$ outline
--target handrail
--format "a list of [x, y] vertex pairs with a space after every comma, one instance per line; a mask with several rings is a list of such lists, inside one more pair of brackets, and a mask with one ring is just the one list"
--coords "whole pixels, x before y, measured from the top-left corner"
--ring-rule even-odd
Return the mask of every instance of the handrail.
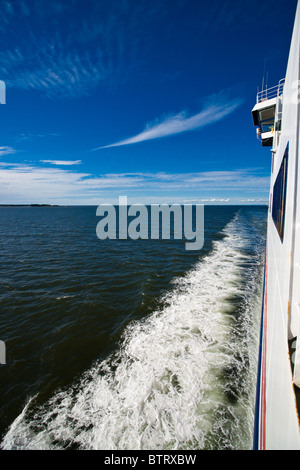
[[284, 78], [279, 81], [278, 85], [269, 88], [261, 91], [257, 93], [257, 103], [260, 103], [267, 100], [274, 98], [281, 95], [283, 92], [284, 84], [285, 80]]

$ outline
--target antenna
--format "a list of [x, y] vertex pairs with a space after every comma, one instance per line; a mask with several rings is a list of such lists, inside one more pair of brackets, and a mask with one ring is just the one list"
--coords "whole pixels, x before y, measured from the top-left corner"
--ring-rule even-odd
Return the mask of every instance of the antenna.
[[264, 64], [263, 74], [262, 83], [262, 92], [264, 89], [265, 74], [266, 72], [266, 57], [265, 55]]

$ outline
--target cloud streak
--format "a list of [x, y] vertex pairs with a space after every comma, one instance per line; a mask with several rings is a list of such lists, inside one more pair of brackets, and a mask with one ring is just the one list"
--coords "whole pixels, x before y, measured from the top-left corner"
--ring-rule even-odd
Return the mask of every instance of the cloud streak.
[[0, 25], [0, 37], [5, 45], [0, 52], [0, 64], [1, 79], [5, 81], [7, 87], [39, 92], [50, 98], [67, 100], [90, 95], [100, 86], [110, 90], [124, 79], [124, 70], [131, 67], [124, 56], [124, 44], [129, 47], [126, 25], [118, 8], [112, 1], [110, 6], [100, 2], [91, 2], [88, 9], [82, 1], [63, 2], [59, 1], [43, 2], [36, 0], [12, 2], [3, 0], [5, 7], [1, 10]]
[[[33, 45], [27, 47], [27, 51], [20, 47], [11, 51], [5, 51], [0, 53], [0, 57], [2, 65], [2, 72], [7, 86], [23, 89], [40, 91], [44, 93], [49, 97], [56, 97], [72, 98], [88, 94], [92, 88], [96, 86], [107, 76], [107, 69], [100, 59], [92, 57], [89, 52], [81, 53], [77, 51], [68, 52], [62, 43], [58, 41], [54, 44], [41, 44], [37, 52]], [[37, 65], [29, 67], [28, 62]]]
[[213, 103], [208, 105], [200, 112], [189, 117], [185, 112], [183, 112], [163, 118], [152, 123], [148, 123], [142, 132], [132, 137], [115, 143], [93, 149], [92, 151], [113, 147], [128, 145], [150, 140], [171, 136], [190, 131], [194, 131], [221, 120], [233, 112], [242, 104], [242, 100], [238, 99], [234, 99], [226, 103]]
[[7, 146], [1, 146], [0, 149], [0, 157], [6, 155], [11, 154], [13, 154], [17, 151], [11, 147]]
[[73, 161], [69, 160], [40, 160], [41, 163], [48, 163], [53, 165], [57, 165], [68, 166], [81, 164], [82, 162], [81, 160], [77, 160]]
[[269, 178], [256, 169], [245, 169], [230, 171], [214, 171], [191, 173], [110, 173], [97, 176], [88, 173], [80, 172], [70, 168], [48, 167], [31, 164], [0, 162], [0, 203], [74, 203], [89, 203], [98, 204], [100, 199], [115, 198], [122, 194], [127, 194], [135, 199], [141, 197], [148, 200], [150, 195], [162, 201], [167, 197], [171, 200], [181, 197], [183, 201], [188, 196], [196, 197], [203, 202], [225, 202], [230, 197], [229, 193], [243, 193], [243, 199], [248, 198], [253, 199], [252, 195], [259, 196], [267, 196], [269, 188]]

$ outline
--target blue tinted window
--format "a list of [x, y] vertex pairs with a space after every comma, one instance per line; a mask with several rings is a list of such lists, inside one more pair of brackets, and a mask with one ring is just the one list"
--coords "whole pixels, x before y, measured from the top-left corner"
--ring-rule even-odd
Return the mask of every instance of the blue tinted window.
[[284, 230], [285, 209], [286, 203], [286, 197], [287, 177], [288, 155], [288, 146], [287, 146], [273, 189], [272, 217], [275, 224], [280, 237], [283, 242]]

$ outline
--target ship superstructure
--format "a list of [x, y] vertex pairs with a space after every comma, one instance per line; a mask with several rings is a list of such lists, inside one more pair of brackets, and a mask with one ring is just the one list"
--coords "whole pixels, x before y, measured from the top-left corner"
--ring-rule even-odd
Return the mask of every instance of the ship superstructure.
[[254, 449], [300, 449], [300, 440], [297, 398], [300, 392], [300, 200], [299, 149], [300, 125], [299, 121], [300, 47], [300, 3], [298, 3], [286, 75], [276, 86], [258, 93], [256, 103], [252, 111], [254, 125], [257, 126], [257, 135], [263, 146], [270, 146], [272, 157], [265, 273], [258, 374]]

